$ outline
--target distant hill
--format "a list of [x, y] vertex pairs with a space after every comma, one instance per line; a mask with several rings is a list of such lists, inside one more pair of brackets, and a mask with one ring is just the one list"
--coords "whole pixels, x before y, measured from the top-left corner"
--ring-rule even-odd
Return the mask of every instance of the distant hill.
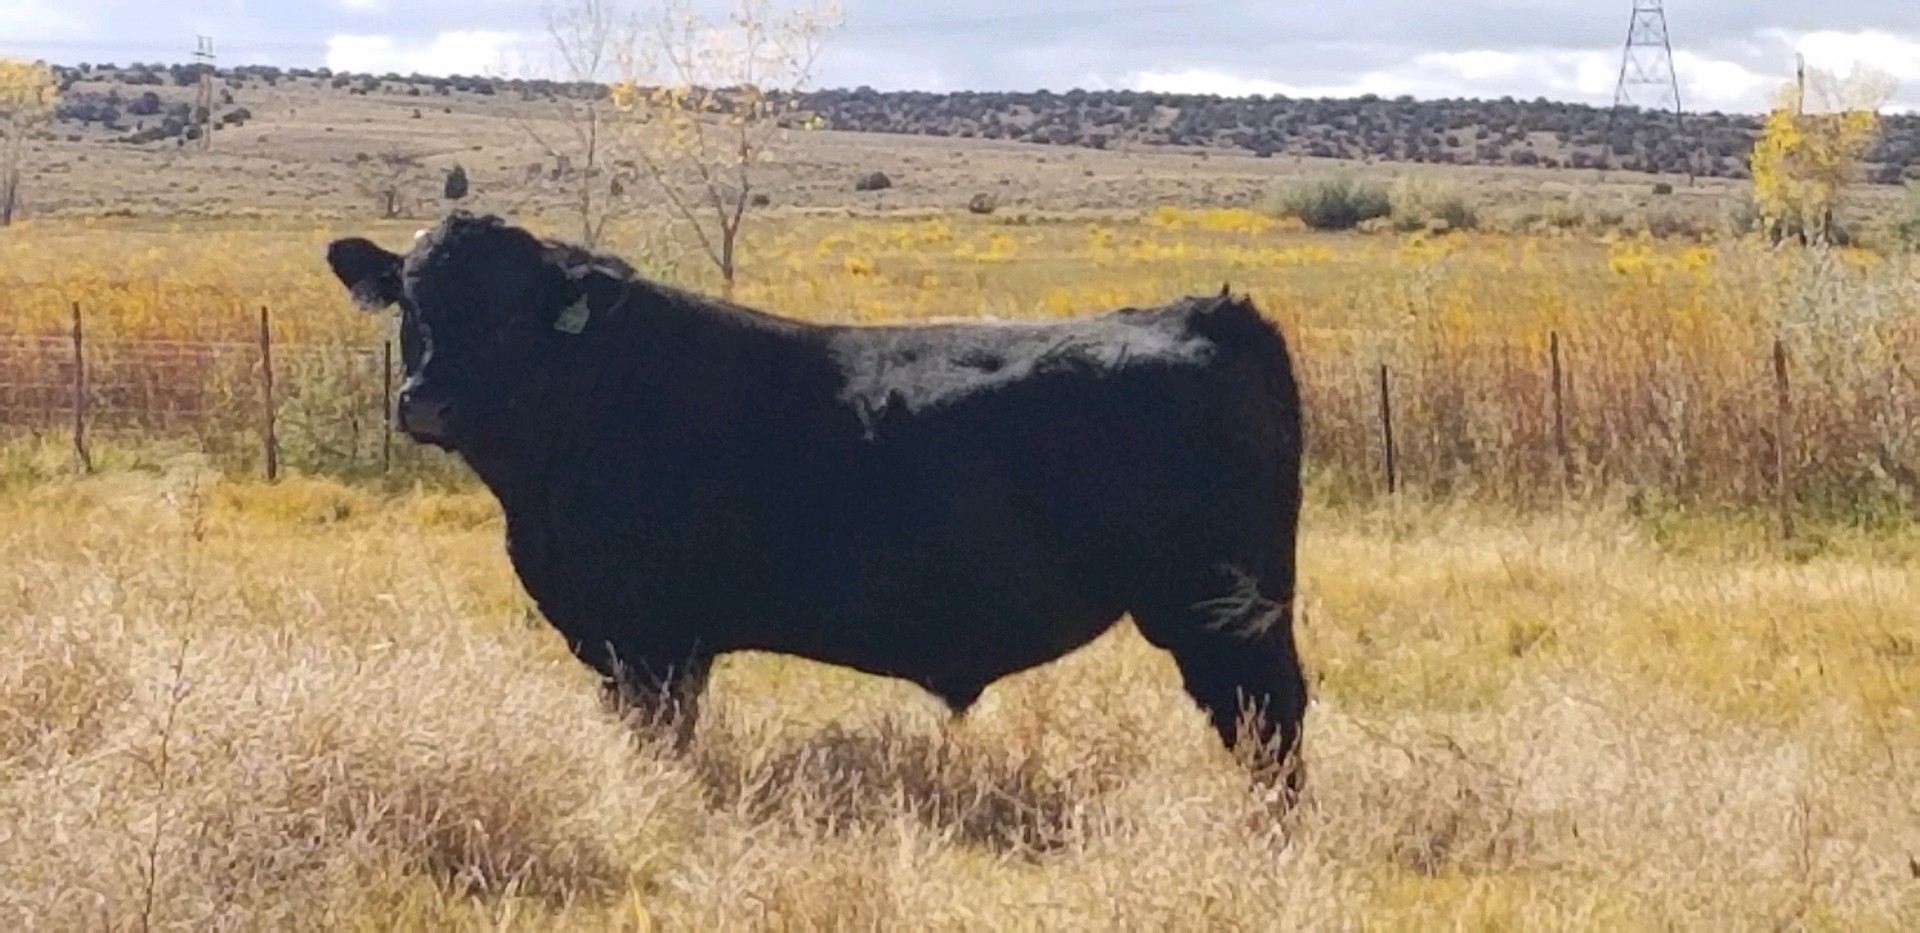
[[[1678, 129], [1672, 114], [1628, 110], [1613, 118], [1611, 109], [1551, 101], [1383, 99], [1372, 95], [1351, 99], [1233, 98], [1126, 91], [1001, 93], [880, 92], [865, 88], [806, 94], [802, 104], [840, 130], [1001, 139], [1104, 148], [1136, 143], [1243, 149], [1260, 156], [1295, 155], [1354, 160], [1611, 169], [1667, 173], [1733, 178], [1748, 177], [1747, 158], [1761, 125], [1758, 117], [1717, 113], [1687, 114]], [[1920, 116], [1890, 116], [1884, 120], [1882, 141], [1871, 158], [1871, 180], [1887, 184], [1920, 176]]]
[[[1615, 116], [1609, 109], [1547, 100], [1466, 100], [1245, 98], [1124, 91], [1010, 92], [883, 92], [864, 87], [807, 92], [797, 103], [839, 131], [1003, 140], [1100, 149], [1164, 145], [1245, 150], [1262, 157], [1295, 156], [1370, 161], [1557, 168], [1595, 168], [1740, 179], [1748, 176], [1747, 159], [1760, 124], [1754, 115], [1688, 114], [1679, 128], [1670, 114], [1631, 110]], [[141, 145], [193, 137], [199, 119], [175, 94], [166, 99], [146, 87], [184, 88], [198, 81], [198, 65], [62, 66], [62, 123], [103, 128], [118, 142]], [[235, 103], [231, 91], [293, 82], [348, 95], [536, 100], [563, 95], [605, 94], [605, 87], [490, 78], [343, 74], [326, 70], [244, 66], [215, 72], [224, 89], [214, 121], [223, 127], [242, 125], [252, 114]], [[1892, 115], [1883, 120], [1882, 138], [1870, 158], [1869, 181], [1889, 184], [1920, 178], [1920, 115]]]

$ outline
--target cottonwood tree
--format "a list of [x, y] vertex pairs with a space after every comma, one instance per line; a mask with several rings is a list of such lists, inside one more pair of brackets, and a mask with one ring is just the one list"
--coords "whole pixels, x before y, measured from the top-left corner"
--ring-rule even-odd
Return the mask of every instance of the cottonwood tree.
[[43, 62], [30, 62], [14, 59], [0, 59], [0, 194], [0, 226], [11, 225], [17, 206], [23, 169], [28, 156], [26, 142], [28, 134], [36, 127], [48, 121], [53, 113], [58, 94], [58, 85], [50, 68]]
[[664, 0], [649, 9], [610, 98], [621, 120], [620, 147], [644, 173], [673, 215], [683, 222], [721, 277], [723, 294], [732, 297], [738, 268], [740, 234], [770, 155], [783, 143], [790, 128], [816, 128], [818, 119], [798, 112], [798, 95], [810, 83], [821, 46], [842, 21], [838, 6], [776, 8], [770, 0], [733, 0], [725, 18], [701, 16], [687, 0]]
[[1779, 91], [1750, 157], [1755, 204], [1767, 236], [1776, 243], [1791, 235], [1804, 243], [1829, 243], [1834, 235], [1834, 213], [1878, 138], [1879, 110], [1892, 99], [1896, 84], [1887, 73], [1868, 68], [1857, 68], [1845, 78], [1821, 69], [1806, 69], [1803, 79], [1788, 84]]

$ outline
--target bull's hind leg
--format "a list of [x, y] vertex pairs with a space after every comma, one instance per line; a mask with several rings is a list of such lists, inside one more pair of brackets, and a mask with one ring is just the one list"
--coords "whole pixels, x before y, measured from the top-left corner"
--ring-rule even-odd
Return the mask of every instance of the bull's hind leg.
[[1218, 568], [1178, 596], [1135, 612], [1135, 620], [1146, 639], [1172, 654], [1182, 674], [1186, 690], [1208, 715], [1221, 742], [1231, 751], [1243, 754], [1261, 785], [1282, 784], [1289, 800], [1298, 794], [1302, 778], [1297, 753], [1308, 696], [1294, 642], [1290, 593], [1234, 568]]

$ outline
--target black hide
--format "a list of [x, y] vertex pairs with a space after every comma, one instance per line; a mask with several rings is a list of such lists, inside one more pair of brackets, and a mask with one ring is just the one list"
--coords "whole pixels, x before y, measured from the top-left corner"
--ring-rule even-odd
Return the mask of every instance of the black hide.
[[1057, 322], [915, 326], [823, 326], [788, 320], [645, 280], [620, 261], [533, 237], [494, 218], [455, 213], [397, 257], [356, 239], [334, 245], [334, 269], [360, 302], [384, 295], [401, 306], [408, 403], [431, 399], [436, 430], [420, 438], [458, 452], [502, 502], [512, 563], [525, 587], [581, 660], [653, 710], [677, 704], [686, 730], [713, 657], [745, 649], [781, 652], [915, 682], [962, 712], [996, 679], [1052, 660], [1089, 642], [1129, 613], [1148, 640], [1173, 654], [1189, 691], [1231, 748], [1244, 706], [1263, 762], [1277, 765], [1296, 744], [1307, 699], [1291, 632], [1303, 428], [1286, 342], [1250, 302], [1224, 293]]

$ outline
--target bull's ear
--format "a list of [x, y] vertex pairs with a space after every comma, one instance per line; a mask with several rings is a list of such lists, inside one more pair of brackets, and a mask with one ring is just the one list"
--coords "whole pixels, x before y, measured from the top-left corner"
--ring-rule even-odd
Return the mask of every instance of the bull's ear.
[[377, 311], [389, 307], [399, 299], [401, 257], [385, 250], [368, 240], [358, 237], [336, 240], [328, 246], [327, 259], [332, 271], [348, 289], [355, 304], [364, 310]]

